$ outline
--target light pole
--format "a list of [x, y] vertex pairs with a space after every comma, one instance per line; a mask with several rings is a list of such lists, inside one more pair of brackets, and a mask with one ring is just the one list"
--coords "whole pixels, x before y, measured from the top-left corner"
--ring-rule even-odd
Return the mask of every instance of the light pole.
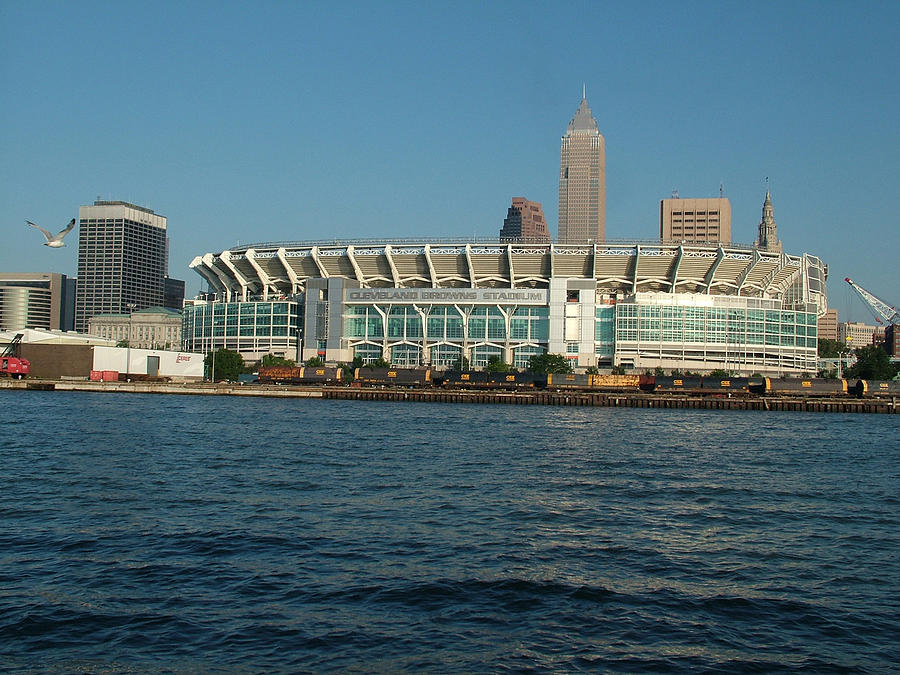
[[127, 307], [129, 310], [129, 338], [126, 344], [126, 380], [130, 382], [130, 378], [128, 378], [130, 371], [130, 345], [134, 328], [133, 323], [133, 313], [137, 303], [127, 303]]

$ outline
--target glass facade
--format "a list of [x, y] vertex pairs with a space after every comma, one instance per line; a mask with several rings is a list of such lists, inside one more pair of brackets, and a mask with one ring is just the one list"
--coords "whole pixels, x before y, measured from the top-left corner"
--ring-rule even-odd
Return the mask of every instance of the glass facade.
[[182, 330], [184, 349], [191, 352], [205, 353], [222, 347], [245, 353], [280, 353], [289, 359], [296, 356], [298, 336], [300, 332], [299, 303], [292, 301], [271, 302], [238, 302], [185, 306]]
[[549, 308], [540, 306], [521, 307], [464, 305], [346, 305], [343, 312], [343, 335], [352, 350], [352, 356], [373, 360], [384, 354], [396, 365], [415, 365], [427, 363], [436, 366], [453, 367], [464, 354], [473, 366], [485, 366], [490, 355], [503, 359], [509, 349], [507, 358], [519, 362], [523, 368], [531, 355], [546, 352], [549, 335]]

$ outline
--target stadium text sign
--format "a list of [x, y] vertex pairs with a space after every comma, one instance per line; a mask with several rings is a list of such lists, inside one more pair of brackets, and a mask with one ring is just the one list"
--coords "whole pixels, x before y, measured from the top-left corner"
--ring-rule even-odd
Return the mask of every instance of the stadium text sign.
[[383, 289], [345, 289], [344, 300], [349, 303], [378, 302], [423, 303], [507, 304], [528, 305], [547, 305], [549, 292], [545, 289], [490, 289], [486, 288], [472, 289], [398, 288], [385, 288]]

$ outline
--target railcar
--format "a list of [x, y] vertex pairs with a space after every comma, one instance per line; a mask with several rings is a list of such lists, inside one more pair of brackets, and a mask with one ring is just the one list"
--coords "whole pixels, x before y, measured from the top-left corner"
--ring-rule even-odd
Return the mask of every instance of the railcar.
[[749, 392], [750, 382], [750, 378], [734, 377], [707, 377], [702, 377], [702, 390], [706, 393], [714, 394], [718, 393], [727, 394], [741, 394]]
[[652, 384], [646, 381], [642, 388], [655, 393], [671, 393], [698, 394], [702, 393], [702, 378], [694, 376], [654, 376]]
[[851, 390], [856, 396], [863, 397], [892, 396], [900, 396], [900, 381], [890, 380], [866, 380], [860, 379], [852, 386]]
[[800, 378], [762, 378], [761, 391], [754, 392], [768, 395], [815, 396], [839, 396], [848, 394], [848, 382], [844, 379]]
[[411, 388], [416, 387], [426, 387], [432, 385], [433, 371], [427, 368], [377, 368], [361, 367], [354, 370], [354, 386], [391, 386]]
[[258, 373], [258, 381], [262, 384], [289, 384], [308, 385], [337, 384], [341, 382], [343, 373], [342, 368], [320, 366], [316, 367], [304, 366], [260, 366]]

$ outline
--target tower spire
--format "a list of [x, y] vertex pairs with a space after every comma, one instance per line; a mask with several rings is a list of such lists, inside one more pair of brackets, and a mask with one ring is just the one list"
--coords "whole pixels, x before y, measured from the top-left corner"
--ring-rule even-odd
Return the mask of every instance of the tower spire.
[[586, 85], [587, 84], [583, 83], [583, 100], [586, 99]]

